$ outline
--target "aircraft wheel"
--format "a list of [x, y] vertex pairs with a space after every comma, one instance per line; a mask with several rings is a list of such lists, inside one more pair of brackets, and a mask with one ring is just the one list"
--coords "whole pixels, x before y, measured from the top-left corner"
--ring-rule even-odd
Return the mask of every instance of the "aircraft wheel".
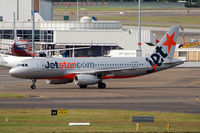
[[98, 85], [98, 89], [99, 88], [103, 89], [106, 88], [106, 84], [104, 83], [99, 83]]
[[35, 85], [31, 85], [31, 89], [36, 89], [36, 86]]
[[32, 79], [32, 82], [31, 89], [36, 89], [36, 85], [35, 85], [37, 80], [36, 79]]
[[87, 88], [87, 85], [79, 85], [80, 88]]

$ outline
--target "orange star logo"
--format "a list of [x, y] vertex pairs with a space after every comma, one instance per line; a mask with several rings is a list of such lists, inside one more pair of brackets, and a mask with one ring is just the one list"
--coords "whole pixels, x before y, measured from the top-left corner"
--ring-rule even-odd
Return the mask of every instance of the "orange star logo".
[[168, 55], [170, 53], [171, 47], [176, 45], [176, 43], [173, 39], [175, 34], [175, 31], [170, 37], [168, 34], [166, 35], [167, 39], [163, 44], [164, 46], [168, 46]]
[[151, 67], [154, 68], [152, 69], [156, 70], [157, 64]]

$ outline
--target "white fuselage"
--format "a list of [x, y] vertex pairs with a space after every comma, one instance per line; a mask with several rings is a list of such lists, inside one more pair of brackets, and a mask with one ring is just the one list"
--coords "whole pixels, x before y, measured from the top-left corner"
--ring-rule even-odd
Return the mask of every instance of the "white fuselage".
[[[95, 72], [97, 71], [105, 78], [125, 78], [134, 77], [147, 74], [153, 72], [154, 72], [152, 66], [144, 59], [146, 58], [139, 57], [141, 58], [135, 57], [99, 57], [77, 58], [55, 58], [37, 57], [39, 58], [26, 59], [22, 61], [15, 67], [10, 70], [11, 75], [19, 78], [36, 79], [72, 79], [74, 75], [83, 73], [96, 74]], [[167, 64], [163, 63], [162, 66], [157, 67], [156, 71], [161, 70], [181, 64], [181, 62], [173, 62], [175, 63]]]

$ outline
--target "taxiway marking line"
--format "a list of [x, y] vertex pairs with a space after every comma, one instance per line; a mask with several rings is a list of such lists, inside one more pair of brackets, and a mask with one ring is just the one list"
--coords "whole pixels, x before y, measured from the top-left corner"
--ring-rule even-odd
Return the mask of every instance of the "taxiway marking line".
[[0, 89], [5, 89], [5, 86], [0, 85]]
[[200, 102], [200, 98], [195, 98], [196, 103], [197, 102]]
[[199, 83], [200, 83], [200, 80], [196, 81], [193, 81], [193, 82], [186, 85], [184, 86], [188, 87], [189, 86], [193, 86]]

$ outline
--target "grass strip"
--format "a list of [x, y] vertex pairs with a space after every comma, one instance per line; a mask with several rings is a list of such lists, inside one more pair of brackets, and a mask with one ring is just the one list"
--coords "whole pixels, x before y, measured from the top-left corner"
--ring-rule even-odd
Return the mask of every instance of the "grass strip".
[[0, 94], [0, 98], [27, 98], [28, 96], [20, 94]]
[[[140, 123], [140, 132], [167, 132], [167, 124], [169, 123], [171, 126], [170, 132], [200, 132], [200, 114], [173, 113], [165, 112], [146, 112], [140, 111], [118, 110], [82, 109], [68, 109], [68, 116], [51, 116], [51, 109], [0, 109], [0, 132], [4, 132], [8, 133], [19, 132], [21, 133], [26, 132], [35, 132], [39, 133], [48, 132], [135, 132], [136, 128], [136, 123], [132, 122], [132, 116], [154, 116], [154, 123]], [[69, 122], [89, 122], [92, 124], [89, 126], [68, 126]], [[5, 121], [6, 117], [8, 120], [7, 122]]]

